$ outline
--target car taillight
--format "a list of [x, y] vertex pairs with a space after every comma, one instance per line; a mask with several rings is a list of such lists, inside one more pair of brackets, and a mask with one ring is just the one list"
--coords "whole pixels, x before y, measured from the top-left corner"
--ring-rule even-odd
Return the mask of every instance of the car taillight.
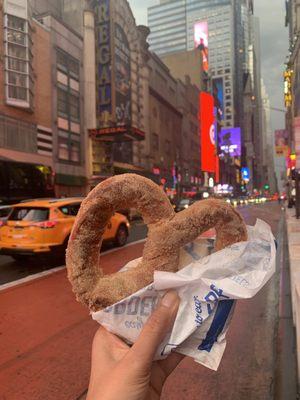
[[38, 227], [39, 227], [43, 229], [49, 229], [55, 227], [57, 225], [57, 221], [42, 221], [44, 222], [39, 222], [32, 225]]

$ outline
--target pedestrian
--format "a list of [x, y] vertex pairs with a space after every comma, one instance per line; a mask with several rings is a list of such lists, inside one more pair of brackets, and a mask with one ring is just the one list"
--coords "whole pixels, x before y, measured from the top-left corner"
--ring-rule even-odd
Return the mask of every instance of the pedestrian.
[[165, 382], [168, 377], [184, 357], [177, 353], [172, 353], [167, 359], [159, 361], [153, 362], [155, 352], [167, 333], [171, 330], [178, 310], [179, 302], [179, 297], [175, 291], [169, 291], [163, 298], [144, 326], [135, 344], [131, 347], [124, 343], [121, 339], [107, 331], [102, 327], [99, 328], [94, 338], [92, 350], [92, 358], [91, 373], [87, 400], [152, 400], [159, 399]]

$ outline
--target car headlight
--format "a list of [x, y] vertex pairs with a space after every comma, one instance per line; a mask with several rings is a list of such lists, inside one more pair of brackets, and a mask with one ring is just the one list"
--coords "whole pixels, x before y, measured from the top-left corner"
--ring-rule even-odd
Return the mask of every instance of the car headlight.
[[190, 206], [186, 204], [187, 205], [184, 205], [185, 210], [186, 209]]

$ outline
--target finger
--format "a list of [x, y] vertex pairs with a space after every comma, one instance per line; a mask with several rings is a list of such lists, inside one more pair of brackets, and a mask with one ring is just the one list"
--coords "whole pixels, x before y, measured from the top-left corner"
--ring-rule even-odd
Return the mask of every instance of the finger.
[[101, 326], [97, 331], [94, 337], [92, 349], [92, 373], [100, 374], [98, 373], [103, 373], [109, 369], [109, 368], [113, 368], [116, 363], [121, 360], [128, 351], [129, 347], [120, 339], [116, 336], [107, 331], [106, 329]]
[[133, 360], [138, 360], [139, 366], [145, 366], [152, 362], [155, 353], [159, 345], [173, 325], [178, 310], [180, 299], [175, 291], [169, 291], [162, 299], [157, 307], [149, 318], [144, 327], [138, 339], [129, 352], [127, 357]]

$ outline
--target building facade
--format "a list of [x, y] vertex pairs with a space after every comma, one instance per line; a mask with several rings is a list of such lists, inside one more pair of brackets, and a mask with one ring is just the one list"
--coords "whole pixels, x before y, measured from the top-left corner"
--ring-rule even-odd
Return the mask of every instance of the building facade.
[[[0, 52], [1, 56], [0, 77], [0, 158], [18, 162], [35, 164], [44, 167], [45, 171], [49, 168], [53, 170], [54, 165], [53, 154], [53, 138], [51, 92], [51, 68], [49, 64], [50, 54], [50, 32], [35, 21], [31, 19], [31, 7], [27, 2], [13, 2], [5, 1], [0, 14]], [[16, 169], [15, 182], [9, 184], [15, 186], [18, 180], [24, 184], [24, 179]]]
[[83, 43], [82, 38], [53, 16], [51, 8], [57, 9], [54, 2], [15, 0], [5, 0], [1, 22], [1, 53], [5, 57], [0, 72], [0, 80], [3, 88], [1, 92], [0, 109], [2, 123], [0, 149], [0, 155], [13, 161], [40, 164], [52, 168], [56, 195], [81, 195], [86, 193], [83, 128], [81, 120], [83, 113], [83, 99], [80, 94], [82, 79], [82, 55]]
[[[253, 1], [247, 0], [221, 0], [211, 1], [203, 0], [196, 2], [189, 0], [179, 0], [175, 1], [161, 1], [159, 5], [148, 8], [148, 22], [151, 32], [149, 37], [150, 49], [157, 53], [160, 57], [172, 57], [175, 53], [195, 48], [198, 34], [200, 38], [200, 48], [205, 47], [207, 62], [204, 66], [207, 70], [210, 83], [210, 92], [219, 91], [219, 98], [222, 98], [221, 111], [221, 127], [241, 127], [242, 137], [242, 158], [236, 167], [247, 166], [247, 161], [245, 141], [245, 132], [251, 130], [251, 126], [245, 125], [249, 119], [244, 110], [244, 97], [245, 81], [251, 68], [251, 60], [250, 49], [252, 44], [252, 54], [256, 57], [254, 61], [252, 82], [248, 88], [251, 92], [252, 106], [256, 108], [257, 120], [255, 143], [252, 148], [257, 148], [257, 141], [259, 141], [259, 153], [261, 142], [261, 117], [262, 113], [260, 99], [260, 73], [259, 36], [259, 32], [254, 33]], [[259, 163], [258, 167], [254, 166], [255, 185], [260, 185], [259, 178], [261, 172]], [[253, 163], [260, 162], [260, 155]]]

